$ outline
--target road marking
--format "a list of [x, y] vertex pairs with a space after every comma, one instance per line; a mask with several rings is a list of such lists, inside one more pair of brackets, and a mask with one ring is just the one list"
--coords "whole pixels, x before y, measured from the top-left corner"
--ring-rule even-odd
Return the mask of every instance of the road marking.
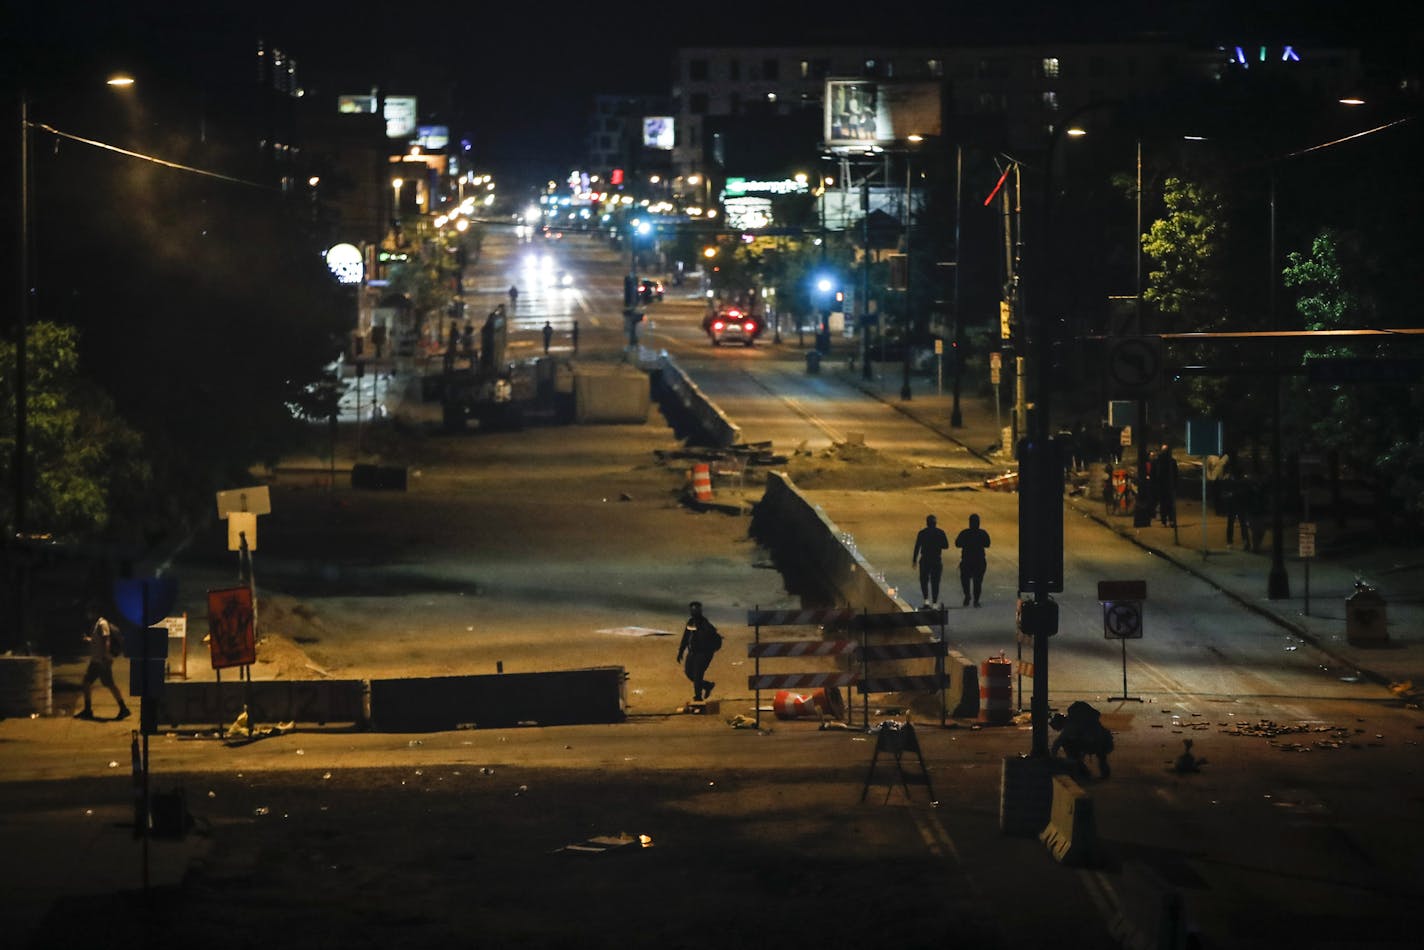
[[767, 393], [776, 397], [796, 413], [818, 429], [835, 443], [840, 443], [845, 441], [844, 437], [836, 430], [819, 417], [806, 408], [799, 400], [776, 392], [755, 375], [745, 369], [741, 372], [758, 387]]

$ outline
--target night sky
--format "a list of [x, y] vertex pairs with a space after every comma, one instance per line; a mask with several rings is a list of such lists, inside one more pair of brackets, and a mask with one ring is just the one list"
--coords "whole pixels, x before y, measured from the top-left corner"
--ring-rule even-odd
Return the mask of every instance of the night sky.
[[416, 92], [426, 119], [433, 113], [473, 142], [479, 164], [507, 174], [568, 167], [579, 159], [590, 99], [594, 93], [667, 93], [672, 53], [678, 46], [880, 42], [907, 45], [1010, 43], [1038, 38], [1101, 39], [1170, 31], [1203, 42], [1278, 42], [1370, 45], [1399, 56], [1412, 38], [1416, 58], [1424, 13], [1402, 0], [1251, 2], [1245, 0], [1049, 2], [1034, 0], [998, 5], [949, 1], [878, 6], [869, 22], [837, 4], [773, 3], [676, 4], [665, 2], [515, 3], [307, 3], [157, 2], [42, 4], [3, 0], [7, 83], [43, 84], [59, 74], [147, 62], [178, 76], [248, 68], [257, 36], [295, 55], [307, 94], [331, 98], [381, 85], [396, 93]]

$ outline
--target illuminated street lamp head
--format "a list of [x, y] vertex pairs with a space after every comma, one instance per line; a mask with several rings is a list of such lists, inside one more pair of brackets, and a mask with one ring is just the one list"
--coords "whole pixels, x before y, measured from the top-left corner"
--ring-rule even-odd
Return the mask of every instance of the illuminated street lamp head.
[[1339, 104], [1350, 106], [1360, 106], [1365, 104], [1365, 100], [1358, 97], [1346, 97], [1339, 99]]
[[636, 230], [639, 235], [646, 235], [650, 233], [652, 229], [651, 223], [644, 221], [640, 221], [635, 223]]
[[823, 277], [818, 280], [817, 285], [818, 289], [822, 292], [828, 292], [835, 286], [829, 278]]
[[125, 73], [117, 73], [112, 75], [106, 80], [106, 84], [112, 87], [129, 87], [134, 85], [135, 81], [133, 77]]
[[1065, 130], [1065, 134], [1071, 137], [1081, 137], [1087, 134], [1086, 130], [1080, 127], [1071, 127]]
[[907, 136], [907, 140], [912, 143], [918, 143], [923, 142], [924, 138], [923, 136], [917, 133], [912, 133]]

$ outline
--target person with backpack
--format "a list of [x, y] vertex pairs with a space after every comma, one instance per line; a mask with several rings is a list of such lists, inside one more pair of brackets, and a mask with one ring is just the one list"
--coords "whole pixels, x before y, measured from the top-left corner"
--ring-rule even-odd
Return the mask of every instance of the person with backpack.
[[115, 683], [112, 668], [114, 658], [122, 654], [122, 639], [117, 629], [105, 618], [100, 616], [96, 621], [89, 635], [85, 638], [89, 645], [89, 662], [82, 680], [83, 698], [84, 702], [82, 710], [75, 714], [75, 718], [93, 720], [94, 716], [91, 701], [92, 684], [97, 680], [109, 690], [119, 705], [119, 710], [114, 719], [119, 720], [129, 717], [130, 711]]
[[713, 656], [721, 647], [723, 638], [712, 623], [703, 615], [701, 602], [694, 601], [689, 604], [690, 615], [685, 625], [677, 655], [677, 661], [684, 664], [684, 673], [694, 686], [694, 702], [700, 702], [709, 697], [716, 683], [704, 678]]

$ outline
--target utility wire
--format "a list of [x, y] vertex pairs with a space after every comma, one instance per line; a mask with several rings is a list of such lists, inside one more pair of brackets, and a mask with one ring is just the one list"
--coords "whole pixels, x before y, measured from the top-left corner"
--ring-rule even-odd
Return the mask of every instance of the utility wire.
[[277, 189], [255, 182], [196, 167], [173, 162], [150, 155], [129, 150], [100, 141], [83, 137], [57, 129], [47, 124], [38, 122], [28, 122], [31, 128], [46, 132], [58, 137], [152, 163], [164, 167], [268, 191], [276, 191]]

